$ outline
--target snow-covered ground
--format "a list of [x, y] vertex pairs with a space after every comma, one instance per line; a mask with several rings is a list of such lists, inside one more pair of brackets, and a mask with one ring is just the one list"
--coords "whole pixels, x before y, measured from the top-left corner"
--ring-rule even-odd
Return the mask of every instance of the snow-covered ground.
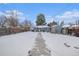
[[1, 37], [0, 38], [0, 55], [11, 56], [27, 56], [28, 52], [28, 50], [30, 50], [34, 45], [34, 43], [37, 33], [29, 32], [23, 32], [25, 33], [21, 33], [9, 35]]
[[[63, 56], [71, 56], [69, 55], [73, 56], [72, 55], [76, 56], [74, 55], [78, 56], [77, 55], [79, 56], [79, 37], [70, 36], [66, 35], [56, 34], [46, 33], [42, 33], [43, 35], [44, 40], [46, 40], [46, 45], [47, 43], [48, 47], [51, 51], [52, 55]], [[66, 46], [69, 45], [71, 47]], [[66, 44], [67, 45], [64, 44], [65, 42]], [[73, 48], [76, 47], [78, 48]]]
[[[27, 56], [28, 55], [28, 51], [32, 49], [35, 45], [35, 40], [37, 36], [38, 32], [25, 32], [21, 33], [9, 35], [4, 36], [0, 37], [0, 57], [1, 55], [4, 56]], [[79, 37], [69, 36], [68, 35], [56, 34], [51, 33], [41, 32], [42, 34], [43, 39], [45, 40], [45, 44], [48, 45], [46, 47], [51, 51], [51, 55], [55, 55], [59, 56], [62, 55], [60, 56], [66, 55], [64, 56], [71, 55], [76, 55], [77, 56], [78, 55], [79, 57]]]

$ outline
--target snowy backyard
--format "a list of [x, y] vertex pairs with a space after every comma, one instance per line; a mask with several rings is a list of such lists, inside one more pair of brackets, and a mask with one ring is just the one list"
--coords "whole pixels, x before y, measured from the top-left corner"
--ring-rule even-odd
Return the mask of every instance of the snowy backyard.
[[42, 55], [46, 55], [51, 56], [49, 55], [56, 56], [79, 56], [79, 37], [65, 35], [59, 34], [50, 33], [46, 32], [39, 32], [41, 33], [37, 32], [25, 32], [16, 34], [1, 36], [0, 39], [0, 56], [28, 56], [30, 54], [33, 56], [39, 55], [37, 56]]

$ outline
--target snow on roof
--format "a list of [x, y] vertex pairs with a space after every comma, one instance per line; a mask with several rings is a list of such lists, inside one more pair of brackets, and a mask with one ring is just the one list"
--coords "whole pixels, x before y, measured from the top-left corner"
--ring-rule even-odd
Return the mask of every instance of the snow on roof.
[[62, 28], [66, 28], [71, 26], [70, 25], [63, 25]]
[[38, 25], [40, 26], [35, 26], [35, 28], [48, 28], [50, 26], [42, 25]]
[[79, 27], [79, 25], [73, 25], [70, 27]]
[[52, 27], [56, 27], [58, 25], [52, 25], [54, 26], [50, 26]]
[[79, 25], [72, 25], [72, 26], [68, 28], [70, 29], [75, 28], [79, 28]]
[[69, 29], [70, 29], [74, 27], [79, 27], [79, 25], [71, 25], [73, 26], [67, 25], [63, 25], [62, 28], [66, 28], [69, 27]]

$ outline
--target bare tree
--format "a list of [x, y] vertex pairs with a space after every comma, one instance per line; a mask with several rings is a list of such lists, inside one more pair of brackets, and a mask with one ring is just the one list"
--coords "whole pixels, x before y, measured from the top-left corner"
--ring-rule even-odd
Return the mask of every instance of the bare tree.
[[6, 17], [3, 15], [1, 15], [0, 18], [0, 26], [3, 27], [6, 22]]
[[26, 19], [21, 23], [21, 24], [24, 29], [27, 30], [31, 30], [29, 29], [33, 26], [32, 25], [31, 21], [30, 21]]
[[7, 22], [8, 22], [10, 26], [18, 26], [18, 20], [17, 16], [18, 18], [17, 12], [15, 13], [12, 9], [9, 13], [9, 16], [7, 18]]
[[31, 21], [30, 21], [26, 19], [22, 22], [23, 27], [24, 26], [28, 26], [31, 27], [32, 25]]
[[10, 11], [9, 12], [9, 13], [4, 12], [5, 14], [6, 15], [1, 15], [0, 18], [0, 26], [18, 26], [19, 21], [18, 23], [18, 16], [16, 11], [16, 13], [12, 10]]
[[76, 25], [79, 25], [79, 20], [76, 20]]
[[60, 26], [63, 26], [64, 25], [64, 21], [61, 21]]

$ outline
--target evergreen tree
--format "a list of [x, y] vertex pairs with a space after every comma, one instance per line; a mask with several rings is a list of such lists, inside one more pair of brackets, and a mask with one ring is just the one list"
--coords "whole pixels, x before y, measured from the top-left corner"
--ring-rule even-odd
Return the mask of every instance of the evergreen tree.
[[37, 16], [36, 25], [45, 25], [46, 23], [45, 22], [45, 18], [44, 14], [40, 14]]

